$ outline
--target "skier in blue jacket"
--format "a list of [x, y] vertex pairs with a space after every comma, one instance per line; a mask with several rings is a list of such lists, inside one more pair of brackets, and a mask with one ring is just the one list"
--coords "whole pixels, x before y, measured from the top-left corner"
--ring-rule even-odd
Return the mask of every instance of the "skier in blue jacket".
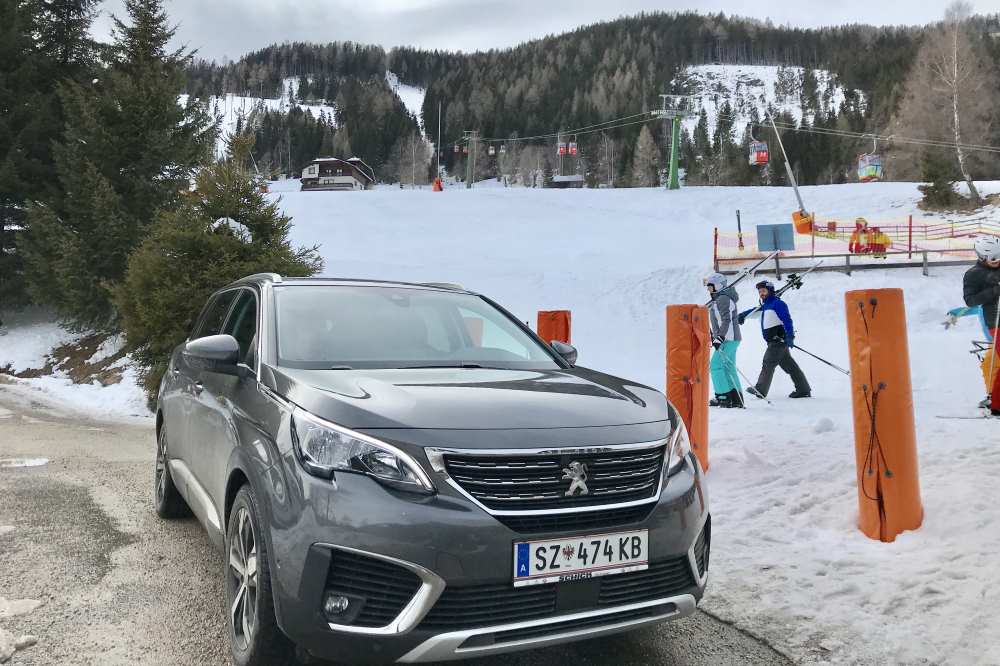
[[[796, 389], [790, 394], [790, 398], [811, 398], [811, 388], [804, 374], [790, 353], [795, 341], [794, 328], [787, 304], [776, 295], [774, 284], [768, 280], [763, 280], [756, 285], [760, 295], [761, 331], [767, 346], [763, 359], [761, 372], [755, 386], [747, 388], [747, 392], [761, 398], [766, 397], [769, 392], [775, 368], [779, 367], [790, 376]], [[740, 313], [739, 320], [741, 324], [753, 309]]]

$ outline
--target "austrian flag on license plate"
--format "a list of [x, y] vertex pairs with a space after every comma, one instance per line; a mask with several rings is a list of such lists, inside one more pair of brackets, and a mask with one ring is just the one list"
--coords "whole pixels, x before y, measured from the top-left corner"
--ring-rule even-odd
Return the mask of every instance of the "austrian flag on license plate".
[[514, 587], [582, 579], [648, 569], [648, 530], [634, 531], [528, 542], [518, 542], [514, 544], [514, 568], [513, 583]]

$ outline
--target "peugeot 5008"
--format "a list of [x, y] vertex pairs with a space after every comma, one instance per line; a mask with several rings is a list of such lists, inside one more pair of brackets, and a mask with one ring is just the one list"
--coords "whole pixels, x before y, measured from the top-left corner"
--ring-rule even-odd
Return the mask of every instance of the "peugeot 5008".
[[211, 295], [186, 342], [174, 351], [160, 388], [156, 413], [155, 509], [164, 519], [193, 512], [224, 553], [225, 599], [233, 660], [240, 665], [274, 663], [293, 651], [346, 662], [423, 662], [508, 652], [599, 636], [684, 617], [694, 611], [705, 589], [710, 545], [708, 501], [702, 470], [690, 450], [684, 425], [662, 393], [645, 386], [576, 366], [576, 349], [564, 343], [547, 344], [494, 301], [454, 285], [311, 278], [289, 279], [266, 273], [247, 277]]

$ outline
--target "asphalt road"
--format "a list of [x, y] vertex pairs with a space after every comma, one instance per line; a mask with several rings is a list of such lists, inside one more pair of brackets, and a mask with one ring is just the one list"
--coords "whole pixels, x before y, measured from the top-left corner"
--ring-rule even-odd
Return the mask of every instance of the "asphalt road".
[[[195, 519], [167, 522], [157, 519], [151, 503], [154, 448], [152, 426], [102, 423], [62, 414], [0, 383], [0, 662], [5, 638], [33, 635], [38, 643], [15, 652], [9, 664], [229, 664], [222, 598], [222, 560]], [[789, 663], [781, 655], [747, 635], [700, 612], [682, 621], [618, 636], [466, 663], [486, 666], [566, 663], [574, 666], [648, 664], [685, 666]], [[11, 468], [9, 460], [48, 459], [46, 463]]]

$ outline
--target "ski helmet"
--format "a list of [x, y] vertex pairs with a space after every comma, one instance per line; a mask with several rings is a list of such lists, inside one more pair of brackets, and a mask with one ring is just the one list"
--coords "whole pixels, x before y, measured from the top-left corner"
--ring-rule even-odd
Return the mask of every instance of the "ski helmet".
[[773, 282], [765, 279], [757, 283], [756, 286], [757, 289], [765, 288], [771, 293], [775, 292], [775, 286]]
[[728, 279], [722, 273], [714, 272], [704, 278], [705, 287], [710, 285], [714, 287], [716, 291], [720, 291], [726, 287], [728, 283]]
[[982, 235], [977, 238], [974, 244], [975, 251], [978, 258], [982, 261], [996, 261], [1000, 260], [1000, 237], [993, 235]]

